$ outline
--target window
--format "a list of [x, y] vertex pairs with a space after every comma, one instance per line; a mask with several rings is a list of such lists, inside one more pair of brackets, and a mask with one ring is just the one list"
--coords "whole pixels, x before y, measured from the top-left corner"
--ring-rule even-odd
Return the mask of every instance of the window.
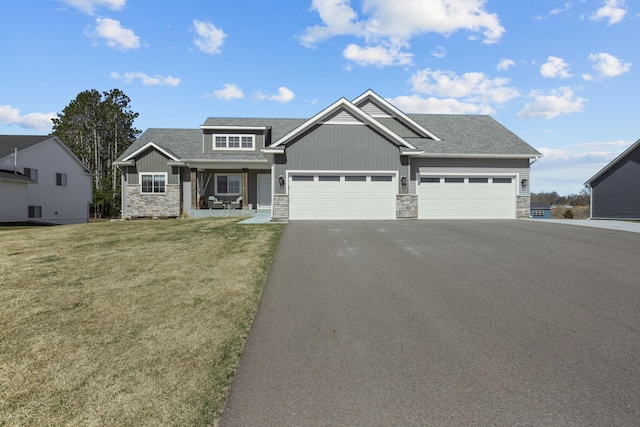
[[241, 195], [241, 174], [230, 174], [226, 175], [215, 175], [215, 191], [216, 195]]
[[508, 183], [508, 184], [512, 183], [512, 178], [500, 178], [494, 177], [493, 179], [493, 183]]
[[421, 177], [420, 180], [421, 183], [440, 183], [440, 178], [438, 177]]
[[392, 176], [371, 176], [371, 181], [374, 182], [390, 182], [393, 180]]
[[255, 135], [214, 135], [213, 149], [216, 150], [226, 149], [227, 150], [254, 150]]
[[62, 186], [66, 187], [67, 185], [67, 174], [61, 173], [56, 173], [56, 185], [58, 186]]
[[445, 183], [464, 183], [464, 178], [462, 177], [445, 177]]
[[291, 177], [292, 181], [314, 181], [314, 176], [310, 175], [295, 175]]
[[24, 175], [32, 180], [37, 182], [38, 180], [38, 170], [36, 169], [28, 168], [24, 168]]
[[350, 182], [365, 182], [366, 180], [366, 176], [360, 176], [350, 175], [346, 175], [345, 177], [345, 181]]
[[28, 218], [41, 218], [42, 215], [41, 212], [42, 209], [41, 206], [28, 206]]
[[164, 194], [166, 191], [167, 173], [140, 173], [141, 191], [142, 194]]
[[532, 213], [533, 216], [544, 216], [544, 210], [540, 210], [536, 209], [537, 210], [533, 210]]
[[488, 183], [488, 178], [478, 177], [470, 177], [469, 179], [469, 183]]
[[335, 181], [339, 182], [340, 180], [340, 176], [336, 175], [323, 175], [319, 176], [319, 181]]

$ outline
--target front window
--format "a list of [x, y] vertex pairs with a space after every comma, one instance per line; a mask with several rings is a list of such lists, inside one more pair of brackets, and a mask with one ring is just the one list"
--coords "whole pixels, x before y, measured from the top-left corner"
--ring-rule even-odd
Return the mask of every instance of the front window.
[[166, 192], [166, 188], [167, 174], [165, 173], [140, 173], [141, 185], [141, 194], [163, 194]]
[[215, 180], [215, 191], [216, 195], [241, 195], [241, 174], [227, 174], [225, 175], [216, 175]]
[[255, 135], [214, 135], [213, 150], [254, 150], [255, 144]]
[[28, 218], [41, 218], [42, 216], [41, 212], [42, 208], [41, 206], [28, 206]]

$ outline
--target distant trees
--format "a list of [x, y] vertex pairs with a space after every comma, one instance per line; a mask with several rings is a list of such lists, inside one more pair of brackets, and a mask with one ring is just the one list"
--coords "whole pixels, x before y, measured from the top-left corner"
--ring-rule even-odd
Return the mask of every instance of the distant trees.
[[129, 98], [119, 89], [114, 89], [101, 93], [93, 89], [79, 93], [53, 120], [52, 135], [56, 136], [67, 145], [70, 149], [90, 170], [94, 175], [93, 205], [91, 214], [96, 218], [113, 217], [120, 213], [120, 181], [117, 170], [113, 165], [114, 160], [142, 133], [132, 125], [139, 114], [131, 110]]
[[548, 205], [551, 205], [590, 206], [590, 192], [588, 188], [583, 188], [579, 194], [571, 194], [567, 196], [560, 196], [557, 192], [553, 191], [554, 192], [531, 193], [531, 203], [540, 203]]

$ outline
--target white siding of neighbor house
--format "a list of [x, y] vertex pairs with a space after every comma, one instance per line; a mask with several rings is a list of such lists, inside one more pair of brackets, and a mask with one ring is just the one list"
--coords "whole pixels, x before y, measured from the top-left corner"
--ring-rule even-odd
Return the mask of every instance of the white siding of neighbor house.
[[[67, 224], [88, 222], [89, 216], [89, 206], [92, 200], [92, 178], [74, 157], [53, 138], [19, 151], [17, 163], [19, 171], [29, 168], [38, 170], [38, 182], [27, 185], [27, 206], [42, 206], [42, 217], [37, 221], [58, 224]], [[56, 173], [63, 173], [67, 175], [67, 186], [56, 186]]]
[[[27, 183], [0, 182], [0, 223], [5, 222], [22, 222], [27, 220]], [[9, 203], [6, 201], [12, 201]]]

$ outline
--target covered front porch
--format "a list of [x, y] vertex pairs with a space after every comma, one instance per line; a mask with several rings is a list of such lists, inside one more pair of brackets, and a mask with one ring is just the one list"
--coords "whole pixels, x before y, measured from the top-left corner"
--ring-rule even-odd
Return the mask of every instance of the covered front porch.
[[252, 216], [259, 210], [270, 210], [272, 201], [271, 169], [258, 168], [222, 168], [217, 165], [214, 167], [185, 169], [183, 177], [183, 211], [191, 217], [207, 217]]

